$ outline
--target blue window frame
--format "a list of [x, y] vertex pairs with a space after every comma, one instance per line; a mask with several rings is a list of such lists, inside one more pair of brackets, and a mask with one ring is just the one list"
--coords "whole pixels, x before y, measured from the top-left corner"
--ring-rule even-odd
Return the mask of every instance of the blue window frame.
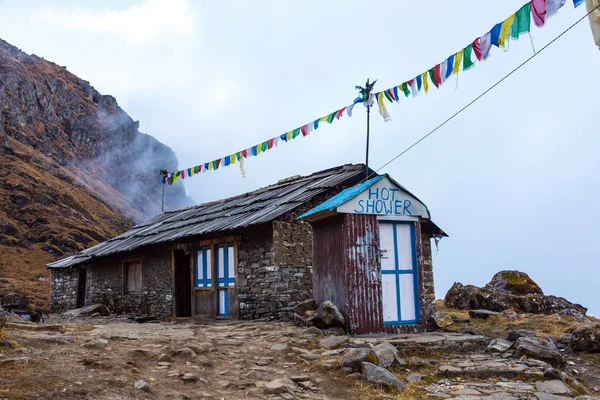
[[[385, 321], [383, 325], [412, 324], [420, 323], [420, 310], [418, 290], [418, 274], [415, 227], [413, 222], [394, 222], [380, 221], [380, 224], [387, 224], [392, 225], [393, 233], [393, 248], [395, 267], [394, 269], [381, 270], [381, 274], [392, 275], [395, 277], [396, 296], [398, 319], [394, 321]], [[403, 320], [401, 308], [401, 275], [412, 275], [414, 296], [415, 318], [411, 320]], [[397, 226], [409, 224], [410, 230], [411, 264], [411, 269], [401, 268], [398, 257], [398, 243]]]
[[225, 244], [216, 246], [216, 255], [215, 259], [217, 275], [217, 287], [231, 287], [235, 285], [235, 264], [234, 245], [230, 242]]
[[208, 288], [212, 287], [212, 258], [211, 249], [210, 245], [205, 247], [201, 247], [196, 250], [196, 260], [195, 264], [196, 268], [195, 281], [195, 286], [202, 288]]

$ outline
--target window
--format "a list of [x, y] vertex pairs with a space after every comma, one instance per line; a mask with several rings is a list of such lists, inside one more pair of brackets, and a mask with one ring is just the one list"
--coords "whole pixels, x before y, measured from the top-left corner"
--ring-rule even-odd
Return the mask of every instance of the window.
[[208, 288], [212, 287], [212, 253], [210, 247], [203, 247], [196, 250], [196, 273], [195, 286], [201, 288]]
[[216, 260], [217, 268], [217, 286], [222, 287], [231, 287], [235, 286], [235, 263], [234, 246], [231, 242], [223, 245], [216, 246], [217, 254]]
[[125, 293], [137, 293], [142, 291], [142, 264], [141, 259], [137, 261], [126, 262], [123, 264], [124, 276], [124, 289]]

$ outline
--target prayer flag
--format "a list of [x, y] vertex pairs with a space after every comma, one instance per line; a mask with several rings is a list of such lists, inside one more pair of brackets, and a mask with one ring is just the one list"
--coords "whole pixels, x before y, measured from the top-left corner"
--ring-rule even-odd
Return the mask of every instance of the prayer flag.
[[498, 48], [499, 44], [500, 46], [499, 41], [502, 25], [502, 23], [499, 23], [494, 26], [490, 32], [491, 34], [491, 44], [497, 46]]
[[269, 148], [269, 141], [266, 141], [261, 144], [261, 152], [266, 152]]
[[[241, 156], [243, 156], [243, 158], [247, 158], [247, 150], [242, 150], [242, 151], [238, 153], [239, 155], [241, 152]], [[237, 158], [240, 159], [240, 157]]]
[[445, 79], [449, 78], [452, 75], [454, 67], [455, 56], [453, 55], [451, 55], [446, 61], [447, 64], [446, 73]]
[[482, 56], [481, 45], [481, 41], [480, 43], [481, 38], [478, 38], [474, 40], [472, 44], [472, 48], [478, 61], [482, 61]]
[[343, 114], [343, 113], [346, 108], [347, 107], [343, 107], [343, 108], [337, 111], [336, 113], [336, 117], [339, 121], [339, 119]]
[[251, 148], [251, 152], [252, 156], [257, 156], [259, 152], [258, 147], [259, 146], [254, 146]]
[[432, 80], [434, 81], [435, 86], [439, 88], [439, 87], [441, 84], [441, 68], [440, 64], [437, 64], [433, 69], [433, 76]]
[[314, 121], [313, 126], [315, 130], [318, 129], [319, 119], [318, 119]]
[[287, 133], [285, 134], [280, 135], [280, 139], [287, 142]]
[[292, 131], [292, 138], [294, 139], [298, 136], [300, 135], [300, 128], [297, 128]]
[[331, 124], [333, 121], [337, 112], [338, 111], [331, 113], [327, 118], [327, 122]]
[[423, 85], [425, 93], [429, 92], [428, 91], [428, 77], [427, 72], [426, 72], [422, 74]]
[[182, 170], [180, 175], [182, 180], [186, 179], [185, 178], [185, 170]]
[[389, 89], [384, 92], [385, 97], [389, 100], [388, 101], [392, 102], [394, 101], [393, 94], [391, 94], [391, 89]]
[[188, 177], [191, 177], [192, 175], [192, 170], [190, 167], [187, 171], [188, 173]]
[[416, 79], [411, 79], [409, 82], [411, 89], [411, 91], [413, 95], [413, 97], [416, 97], [418, 93], [418, 91]]
[[599, 0], [585, 0], [587, 10], [589, 14], [589, 20], [590, 26], [595, 43], [600, 48], [600, 9], [598, 8], [600, 5]]
[[435, 67], [428, 70], [429, 77], [432, 83], [437, 87], [438, 87], [438, 85], [435, 78], [435, 70], [434, 72]]
[[447, 59], [440, 64], [440, 83], [443, 84], [446, 79], [447, 67]]
[[204, 170], [205, 172], [210, 169], [210, 165], [209, 163], [205, 163], [204, 166]]
[[371, 107], [373, 105], [374, 101], [374, 95], [371, 93], [368, 98], [366, 102], [365, 101], [365, 106], [367, 107]]
[[307, 127], [307, 135], [308, 135], [313, 131], [313, 127], [312, 124], [308, 124], [306, 125]]
[[398, 102], [400, 98], [399, 96], [398, 87], [399, 86], [394, 86], [393, 89], [394, 97], [396, 100], [396, 102]]
[[573, 0], [574, 4], [575, 9], [576, 8], [580, 6], [585, 0]]
[[488, 32], [480, 38], [480, 42], [481, 54], [483, 60], [486, 60], [489, 56], [492, 44], [491, 41], [491, 32]]
[[352, 112], [355, 105], [356, 104], [353, 104], [347, 107], [347, 115], [350, 117], [352, 117]]
[[382, 95], [380, 95], [378, 100], [379, 112], [382, 117], [383, 117], [385, 122], [387, 122], [391, 120], [389, 113], [388, 113], [383, 100], [384, 96]]
[[268, 148], [269, 150], [273, 148], [274, 144], [274, 139], [272, 138], [273, 139], [269, 139], [268, 142]]
[[513, 14], [502, 23], [502, 25], [499, 40], [499, 46], [505, 48], [507, 47], [509, 43], [509, 39], [512, 28], [515, 18], [515, 14]]
[[517, 40], [521, 33], [526, 33], [530, 32], [531, 18], [531, 3], [526, 3], [515, 15], [515, 17], [511, 32], [511, 37]]
[[329, 115], [325, 116], [324, 116], [319, 119], [319, 123], [324, 122], [328, 122]]
[[423, 80], [421, 75], [418, 75], [415, 79], [417, 83], [417, 87], [418, 91], [421, 91]]
[[549, 17], [555, 15], [558, 11], [559, 9], [563, 7], [566, 1], [567, 0], [547, 0], [546, 16]]
[[230, 164], [230, 156], [227, 156], [223, 158], [224, 162], [223, 163], [224, 166], [229, 166]]
[[274, 145], [277, 147], [280, 141], [280, 137], [278, 136], [274, 138]]
[[288, 141], [288, 143], [291, 139], [292, 141], [293, 136], [293, 132], [291, 131], [290, 131], [286, 133], [286, 141]]
[[404, 82], [402, 85], [402, 89], [406, 97], [408, 97], [410, 94], [410, 90], [407, 82]]
[[531, 13], [533, 17], [534, 22], [536, 26], [540, 27], [544, 26], [546, 18], [547, 4], [547, 0], [531, 0]]
[[230, 164], [235, 164], [236, 162], [236, 155], [234, 154], [232, 154], [228, 157], [230, 157]]
[[307, 136], [307, 126], [305, 126], [307, 125], [303, 126], [300, 128], [303, 136]]
[[455, 54], [454, 65], [453, 74], [457, 74], [460, 72], [461, 62], [462, 64], [463, 53], [464, 52], [460, 51], [456, 53]]
[[467, 70], [473, 67], [474, 65], [471, 58], [472, 50], [472, 44], [470, 44], [464, 49], [463, 50], [463, 70]]

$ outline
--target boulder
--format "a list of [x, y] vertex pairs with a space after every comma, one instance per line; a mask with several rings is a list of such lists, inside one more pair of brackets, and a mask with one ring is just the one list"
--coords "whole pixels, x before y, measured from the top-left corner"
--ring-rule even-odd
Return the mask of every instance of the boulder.
[[567, 364], [564, 358], [560, 353], [553, 342], [547, 338], [533, 337], [520, 337], [515, 344], [516, 352], [516, 356], [520, 357], [524, 356], [546, 362], [554, 367], [562, 368]]
[[1, 305], [0, 307], [0, 330], [6, 324], [7, 320], [7, 315]]
[[65, 312], [65, 316], [78, 317], [106, 316], [111, 313], [110, 312], [107, 307], [102, 304], [95, 304], [92, 305], [76, 309], [69, 310]]
[[357, 371], [361, 369], [361, 363], [366, 362], [373, 364], [378, 364], [378, 359], [376, 354], [373, 349], [367, 348], [352, 348], [347, 351], [344, 355], [339, 365], [343, 368], [349, 368], [353, 370], [353, 371]]
[[516, 295], [523, 296], [529, 294], [539, 294], [543, 295], [543, 291], [526, 273], [513, 270], [504, 270], [495, 274], [490, 282], [486, 286], [486, 288], [497, 291], [504, 291]]
[[433, 322], [436, 327], [441, 329], [451, 325], [454, 324], [454, 321], [450, 315], [444, 312], [438, 312], [433, 314], [431, 318]]
[[328, 349], [332, 349], [335, 348], [348, 341], [348, 336], [328, 336], [327, 338], [321, 339], [319, 343], [321, 347]]
[[507, 339], [508, 341], [515, 342], [521, 337], [536, 337], [536, 334], [533, 332], [528, 330], [520, 329], [521, 330], [517, 330], [509, 332]]
[[492, 352], [503, 353], [507, 351], [513, 346], [514, 342], [513, 342], [497, 338], [499, 339], [493, 339], [487, 347], [486, 350]]
[[405, 388], [404, 384], [390, 372], [387, 369], [379, 367], [371, 363], [363, 362], [361, 365], [363, 379], [372, 384], [378, 387], [395, 390], [399, 392], [403, 392]]
[[330, 301], [325, 301], [307, 318], [306, 322], [308, 326], [314, 326], [320, 329], [326, 329], [332, 327], [345, 327], [345, 319], [343, 315], [335, 305]]
[[561, 297], [544, 295], [539, 286], [528, 277], [525, 273], [517, 271], [501, 271], [495, 275], [485, 287], [481, 288], [471, 285], [454, 284], [447, 293], [444, 299], [444, 307], [468, 310], [474, 310], [481, 309], [499, 312], [510, 310], [523, 313], [550, 314], [558, 313], [564, 310], [575, 310], [567, 313], [581, 319], [580, 315], [585, 316], [587, 309], [581, 305], [572, 303]]
[[388, 342], [383, 342], [373, 348], [380, 366], [387, 368], [393, 365], [398, 355], [398, 349], [394, 346]]
[[574, 394], [568, 387], [565, 383], [560, 380], [556, 379], [557, 380], [541, 381], [536, 382], [536, 388], [538, 392], [553, 394], [566, 395], [570, 396]]
[[317, 305], [314, 299], [310, 299], [297, 304], [294, 308], [294, 313], [304, 317], [308, 317], [313, 312], [317, 309]]
[[148, 392], [150, 389], [148, 382], [147, 382], [143, 380], [139, 380], [134, 383], [134, 385], [135, 389], [140, 390], [146, 392]]
[[264, 389], [264, 393], [269, 394], [276, 395], [290, 392], [292, 387], [293, 383], [283, 378], [279, 378], [271, 381], [265, 384]]
[[581, 326], [577, 328], [572, 332], [571, 337], [569, 344], [571, 348], [575, 351], [585, 351], [595, 353], [600, 352], [600, 325], [596, 325], [592, 326]]

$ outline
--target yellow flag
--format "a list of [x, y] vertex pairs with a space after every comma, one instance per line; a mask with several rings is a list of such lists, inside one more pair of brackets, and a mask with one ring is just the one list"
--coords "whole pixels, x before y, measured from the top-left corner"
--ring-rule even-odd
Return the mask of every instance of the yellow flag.
[[293, 133], [294, 132], [290, 131], [286, 133], [286, 140], [289, 141], [292, 139]]
[[463, 54], [463, 53], [464, 52], [460, 51], [456, 53], [454, 59], [454, 64], [452, 73], [454, 74], [458, 74], [460, 72], [460, 68], [462, 64]]
[[425, 92], [427, 93], [428, 91], [429, 86], [428, 81], [428, 73], [426, 72], [422, 74], [423, 87]]
[[508, 46], [510, 34], [515, 17], [516, 14], [514, 14], [508, 18], [502, 23], [499, 37], [498, 42], [500, 47], [505, 48]]
[[230, 164], [235, 164], [236, 162], [236, 158], [235, 154], [233, 154], [229, 156], [230, 158]]

